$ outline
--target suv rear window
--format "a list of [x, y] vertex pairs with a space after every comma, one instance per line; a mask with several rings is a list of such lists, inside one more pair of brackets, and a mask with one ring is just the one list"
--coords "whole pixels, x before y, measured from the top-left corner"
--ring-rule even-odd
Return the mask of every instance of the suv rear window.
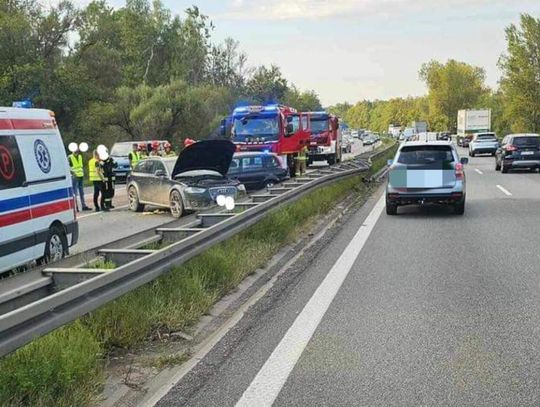
[[477, 140], [496, 140], [496, 136], [493, 134], [481, 134], [477, 136]]
[[413, 146], [403, 147], [398, 158], [398, 163], [409, 165], [428, 165], [432, 164], [436, 165], [440, 165], [454, 162], [454, 158], [451, 147], [447, 146], [441, 146], [427, 145], [425, 146]]
[[519, 147], [536, 147], [540, 145], [540, 137], [516, 137], [512, 139], [512, 144]]

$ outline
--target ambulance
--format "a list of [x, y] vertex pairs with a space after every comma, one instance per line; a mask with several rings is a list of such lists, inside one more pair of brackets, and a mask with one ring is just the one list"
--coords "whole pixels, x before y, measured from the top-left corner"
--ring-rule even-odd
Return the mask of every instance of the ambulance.
[[0, 107], [0, 273], [7, 271], [37, 260], [40, 264], [58, 260], [66, 256], [70, 246], [76, 244], [78, 237], [78, 226], [70, 171], [63, 142], [53, 112], [48, 110], [17, 107]]

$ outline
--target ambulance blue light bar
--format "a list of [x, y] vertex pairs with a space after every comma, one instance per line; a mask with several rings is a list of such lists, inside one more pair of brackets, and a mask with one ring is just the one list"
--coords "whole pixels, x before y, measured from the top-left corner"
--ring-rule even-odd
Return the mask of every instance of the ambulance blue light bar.
[[33, 106], [31, 101], [29, 100], [24, 100], [22, 101], [16, 101], [12, 103], [12, 107], [19, 108], [32, 108]]

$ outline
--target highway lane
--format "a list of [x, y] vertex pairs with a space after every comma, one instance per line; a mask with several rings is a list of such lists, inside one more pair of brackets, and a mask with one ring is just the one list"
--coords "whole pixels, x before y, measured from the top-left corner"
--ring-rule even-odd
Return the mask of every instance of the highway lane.
[[[445, 207], [401, 207], [398, 216], [386, 216], [382, 210], [382, 190], [363, 208], [342, 223], [338, 231], [313, 250], [314, 255], [294, 266], [188, 374], [157, 404], [161, 407], [181, 405], [194, 406], [234, 406], [245, 394], [256, 395], [246, 405], [265, 406], [264, 400], [275, 400], [275, 406], [540, 406], [540, 276], [538, 272], [540, 235], [539, 173], [502, 174], [494, 172], [493, 157], [474, 157], [466, 168], [468, 201], [465, 216], [457, 216]], [[346, 275], [334, 298], [330, 288], [321, 284], [329, 273]], [[340, 257], [345, 249], [355, 251], [354, 246], [362, 247], [347, 271]], [[374, 218], [375, 224], [363, 247], [355, 234], [362, 228], [369, 229]], [[317, 324], [319, 304], [330, 298], [330, 305]], [[285, 362], [299, 349], [300, 359], [290, 367]], [[313, 297], [317, 300], [306, 317], [304, 308]], [[306, 334], [312, 321], [316, 321], [313, 336]], [[285, 375], [283, 384], [276, 378]], [[512, 194], [505, 194], [498, 185]]]
[[[127, 208], [128, 200], [125, 185], [119, 184], [116, 189], [113, 202], [116, 208], [110, 212], [82, 212], [78, 213], [79, 225], [79, 243], [70, 249], [70, 254], [77, 254], [115, 241], [142, 231], [165, 224], [174, 220], [168, 211], [149, 207], [142, 213], [132, 213]], [[358, 141], [354, 144], [352, 153], [344, 155], [346, 160], [366, 151], [370, 151], [374, 147], [370, 146], [363, 147]], [[86, 187], [85, 192], [85, 199], [87, 204], [93, 207], [92, 203], [93, 189]], [[195, 215], [190, 215], [183, 218], [186, 224], [195, 220]], [[315, 162], [313, 167], [327, 166], [326, 162]]]

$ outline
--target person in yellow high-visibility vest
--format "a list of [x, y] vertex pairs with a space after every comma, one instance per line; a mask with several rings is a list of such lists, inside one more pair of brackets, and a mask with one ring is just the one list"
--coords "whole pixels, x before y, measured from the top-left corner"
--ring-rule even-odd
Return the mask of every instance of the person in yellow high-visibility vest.
[[105, 203], [105, 198], [103, 192], [104, 186], [103, 179], [104, 179], [101, 168], [100, 163], [101, 161], [98, 154], [97, 150], [93, 150], [93, 157], [88, 162], [88, 169], [89, 179], [92, 183], [94, 188], [93, 197], [94, 206], [97, 213], [104, 207]]
[[304, 145], [300, 150], [295, 158], [296, 162], [296, 168], [295, 175], [297, 176], [301, 176], [305, 174], [307, 165], [306, 166], [307, 160], [307, 156], [309, 151], [307, 147], [307, 146]]
[[[83, 157], [81, 152], [77, 148], [77, 150], [68, 155], [68, 159], [70, 167], [72, 177], [72, 181], [73, 193], [75, 196], [79, 195], [81, 203], [82, 210], [85, 211], [92, 210], [85, 204], [84, 191], [84, 174]], [[76, 209], [79, 210], [78, 204]]]
[[130, 165], [131, 171], [141, 159], [141, 154], [139, 151], [139, 145], [135, 142], [132, 147], [132, 152], [129, 153], [128, 157], [130, 164]]

